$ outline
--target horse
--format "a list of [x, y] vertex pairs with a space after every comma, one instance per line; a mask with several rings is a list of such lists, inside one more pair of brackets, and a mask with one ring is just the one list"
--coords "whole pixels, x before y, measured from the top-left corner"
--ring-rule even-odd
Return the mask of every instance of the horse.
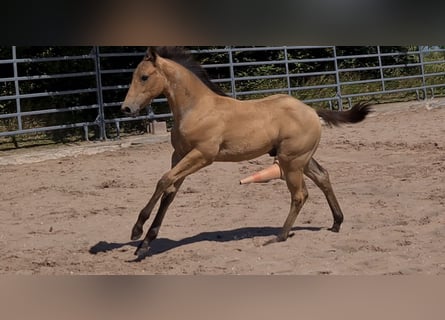
[[155, 98], [163, 94], [166, 98], [173, 116], [173, 125], [171, 131], [171, 143], [174, 150], [171, 157], [171, 168], [158, 181], [154, 192], [146, 205], [140, 212], [131, 232], [131, 239], [136, 242], [143, 234], [143, 225], [149, 218], [157, 202], [162, 198], [157, 213], [146, 235], [135, 250], [135, 255], [142, 256], [148, 254], [151, 243], [157, 236], [166, 213], [185, 178], [216, 161], [238, 162], [253, 159], [268, 153], [278, 160], [291, 197], [290, 209], [280, 233], [263, 245], [284, 241], [291, 235], [290, 231], [308, 195], [303, 176], [309, 177], [323, 192], [331, 209], [334, 221], [330, 231], [339, 232], [344, 217], [331, 185], [328, 173], [313, 157], [321, 138], [322, 120], [329, 126], [361, 122], [372, 110], [367, 103], [358, 103], [346, 111], [324, 110], [316, 110], [290, 95], [277, 94], [258, 99], [239, 100], [226, 95], [223, 90], [210, 80], [206, 71], [192, 56], [190, 52], [181, 47], [149, 47], [145, 55], [133, 72], [131, 82], [120, 110], [127, 115], [135, 116]]

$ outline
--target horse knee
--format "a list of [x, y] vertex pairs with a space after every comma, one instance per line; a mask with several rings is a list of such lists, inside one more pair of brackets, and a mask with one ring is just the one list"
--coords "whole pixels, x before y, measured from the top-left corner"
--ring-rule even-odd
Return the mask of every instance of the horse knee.
[[292, 197], [293, 201], [294, 201], [298, 204], [302, 204], [307, 200], [308, 196], [308, 191], [306, 187], [304, 187], [302, 188], [296, 192], [295, 193]]
[[165, 193], [168, 194], [173, 194], [177, 192], [177, 189], [174, 184], [171, 184], [170, 186], [166, 188]]
[[157, 190], [162, 191], [164, 192], [173, 187], [174, 189], [173, 181], [169, 176], [168, 174], [164, 174], [159, 180], [157, 184]]

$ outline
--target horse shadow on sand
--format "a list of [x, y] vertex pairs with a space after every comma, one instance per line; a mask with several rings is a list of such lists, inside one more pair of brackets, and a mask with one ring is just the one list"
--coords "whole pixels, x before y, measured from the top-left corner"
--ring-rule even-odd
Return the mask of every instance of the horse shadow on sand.
[[[191, 244], [204, 241], [223, 242], [235, 241], [258, 237], [265, 237], [278, 235], [282, 228], [278, 227], [247, 227], [245, 228], [241, 228], [221, 231], [203, 232], [190, 237], [184, 238], [180, 240], [173, 240], [165, 238], [154, 239], [150, 246], [149, 254], [144, 255], [128, 262], [137, 262], [154, 255], [163, 253], [172, 249]], [[131, 241], [123, 243], [119, 243], [100, 241], [89, 249], [90, 254], [94, 254], [116, 250], [129, 246], [137, 248], [140, 242], [141, 241]], [[298, 226], [291, 229], [293, 231], [320, 231], [326, 228], [316, 227], [302, 227]]]

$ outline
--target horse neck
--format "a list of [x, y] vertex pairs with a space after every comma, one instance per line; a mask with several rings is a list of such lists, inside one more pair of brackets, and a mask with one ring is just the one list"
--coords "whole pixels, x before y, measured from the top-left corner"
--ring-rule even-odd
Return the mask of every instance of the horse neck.
[[210, 95], [217, 95], [206, 86], [196, 75], [181, 65], [175, 62], [166, 59], [162, 59], [159, 64], [163, 73], [167, 80], [166, 83], [167, 83], [163, 93], [166, 96], [172, 112], [175, 118], [181, 118], [184, 113], [197, 106], [197, 103], [200, 98]]

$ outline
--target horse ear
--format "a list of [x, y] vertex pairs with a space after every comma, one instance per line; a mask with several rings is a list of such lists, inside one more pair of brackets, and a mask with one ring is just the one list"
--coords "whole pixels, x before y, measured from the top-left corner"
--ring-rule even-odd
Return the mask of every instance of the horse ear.
[[149, 47], [144, 58], [144, 60], [151, 61], [154, 63], [156, 61], [157, 55], [156, 47]]

